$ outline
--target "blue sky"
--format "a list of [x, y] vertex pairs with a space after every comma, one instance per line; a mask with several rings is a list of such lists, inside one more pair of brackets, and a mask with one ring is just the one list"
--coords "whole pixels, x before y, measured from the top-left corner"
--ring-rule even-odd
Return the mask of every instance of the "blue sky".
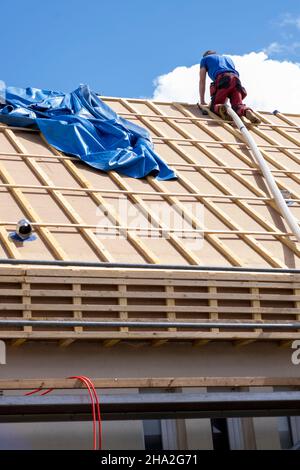
[[233, 0], [212, 1], [190, 0], [83, 0], [53, 0], [49, 1], [33, 0], [14, 0], [1, 4], [1, 49], [2, 79], [9, 85], [38, 87], [66, 91], [76, 88], [79, 83], [87, 83], [96, 91], [104, 95], [132, 97], [147, 97], [153, 94], [153, 80], [181, 65], [190, 66], [198, 62], [202, 51], [213, 47], [221, 52], [240, 55], [269, 48], [270, 56], [278, 60], [288, 59], [294, 62], [300, 62], [300, 0], [271, 1], [253, 0], [249, 2]]

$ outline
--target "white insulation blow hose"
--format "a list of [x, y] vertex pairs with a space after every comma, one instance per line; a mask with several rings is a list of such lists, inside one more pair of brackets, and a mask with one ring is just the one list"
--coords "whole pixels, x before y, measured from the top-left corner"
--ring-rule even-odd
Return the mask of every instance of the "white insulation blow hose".
[[288, 225], [296, 238], [300, 243], [300, 230], [298, 222], [293, 215], [289, 209], [283, 196], [278, 188], [273, 176], [266, 163], [262, 155], [250, 133], [240, 118], [230, 106], [226, 105], [227, 112], [232, 118], [242, 134], [245, 138], [251, 149], [254, 159], [260, 168], [265, 178], [270, 192], [273, 196], [282, 215]]

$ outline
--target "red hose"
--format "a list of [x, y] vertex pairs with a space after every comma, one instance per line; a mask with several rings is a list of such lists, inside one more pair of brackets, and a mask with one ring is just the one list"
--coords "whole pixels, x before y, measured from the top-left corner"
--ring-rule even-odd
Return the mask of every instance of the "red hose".
[[42, 388], [38, 388], [30, 392], [26, 393], [25, 392], [25, 396], [29, 396], [34, 394], [42, 390]]
[[98, 449], [101, 450], [102, 448], [102, 421], [101, 417], [100, 404], [98, 398], [97, 392], [93, 383], [89, 378], [85, 376], [80, 376], [83, 378], [87, 380], [92, 388], [96, 404], [97, 413], [98, 421]]
[[50, 393], [55, 389], [51, 388], [47, 390], [40, 394], [40, 396], [43, 396], [48, 394], [49, 393]]
[[[90, 398], [92, 407], [93, 429], [93, 449], [97, 451], [97, 427], [96, 411], [97, 409], [98, 427], [98, 449], [101, 450], [102, 448], [102, 422], [101, 417], [100, 406], [97, 393], [94, 385], [92, 381], [88, 377], [84, 376], [72, 376], [67, 379], [75, 379], [79, 380], [84, 383], [88, 391]], [[38, 393], [44, 389], [41, 387], [25, 394], [25, 396], [29, 396]], [[41, 397], [50, 393], [55, 389], [49, 388], [40, 394]], [[96, 401], [96, 407], [94, 406]]]
[[[95, 397], [94, 392], [94, 387], [93, 385], [93, 389], [90, 384], [90, 379], [86, 379], [85, 377], [81, 376], [72, 376], [67, 378], [71, 379], [75, 379], [79, 380], [85, 384], [88, 390], [89, 395], [91, 400], [92, 407], [93, 427], [93, 449], [97, 451], [97, 439], [96, 420], [96, 416], [94, 398]], [[92, 388], [93, 394], [91, 391]]]

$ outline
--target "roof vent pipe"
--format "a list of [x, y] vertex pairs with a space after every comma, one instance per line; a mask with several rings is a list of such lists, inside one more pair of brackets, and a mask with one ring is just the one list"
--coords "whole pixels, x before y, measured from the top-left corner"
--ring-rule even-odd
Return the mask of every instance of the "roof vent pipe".
[[33, 234], [33, 228], [31, 224], [27, 219], [24, 218], [18, 221], [15, 232], [10, 233], [9, 237], [16, 242], [20, 242], [22, 243], [24, 242], [36, 240], [36, 235]]
[[16, 234], [23, 240], [25, 240], [31, 237], [33, 229], [32, 230], [32, 226], [30, 223], [27, 219], [21, 219], [18, 223], [16, 229]]

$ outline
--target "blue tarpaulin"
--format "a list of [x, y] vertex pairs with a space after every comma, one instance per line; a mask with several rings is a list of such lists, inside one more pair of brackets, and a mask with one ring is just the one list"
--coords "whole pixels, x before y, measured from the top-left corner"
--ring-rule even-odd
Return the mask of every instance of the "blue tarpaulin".
[[86, 85], [82, 85], [74, 91], [68, 94], [52, 91], [29, 88], [8, 87], [1, 90], [0, 111], [0, 121], [12, 126], [25, 127], [38, 127], [50, 145], [67, 154], [79, 157], [83, 161], [94, 168], [105, 171], [114, 170], [128, 176], [136, 178], [141, 178], [151, 174], [163, 181], [177, 177], [174, 172], [154, 150], [148, 131], [120, 117], [92, 91]]

